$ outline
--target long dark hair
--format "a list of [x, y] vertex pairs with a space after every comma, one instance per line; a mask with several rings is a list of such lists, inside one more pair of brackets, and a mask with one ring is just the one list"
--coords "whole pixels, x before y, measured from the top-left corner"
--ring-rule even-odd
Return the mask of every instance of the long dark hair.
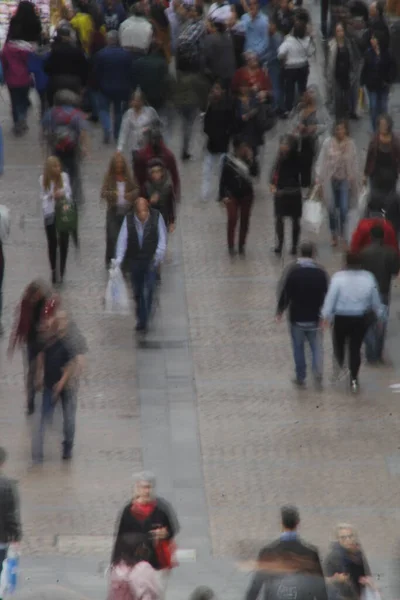
[[112, 561], [113, 566], [123, 562], [131, 567], [135, 566], [139, 561], [147, 561], [150, 555], [150, 551], [146, 536], [142, 534], [137, 534], [131, 533], [122, 535], [116, 540], [114, 555]]

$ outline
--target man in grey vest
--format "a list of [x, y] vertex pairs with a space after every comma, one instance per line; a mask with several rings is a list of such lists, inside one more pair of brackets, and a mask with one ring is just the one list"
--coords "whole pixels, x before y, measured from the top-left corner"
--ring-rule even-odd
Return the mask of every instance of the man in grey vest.
[[165, 257], [167, 235], [165, 223], [162, 216], [157, 210], [150, 208], [147, 200], [143, 198], [137, 198], [133, 212], [127, 214], [124, 220], [118, 237], [116, 253], [116, 262], [119, 267], [126, 256], [130, 265], [132, 286], [135, 296], [137, 320], [136, 331], [146, 332], [152, 305], [153, 293], [156, 282], [156, 275], [157, 269]]
[[2, 474], [2, 469], [6, 460], [7, 456], [6, 450], [0, 446], [0, 573], [1, 573], [3, 562], [7, 554], [8, 545], [13, 542], [18, 542], [22, 538], [19, 507], [19, 496], [16, 486], [16, 482]]

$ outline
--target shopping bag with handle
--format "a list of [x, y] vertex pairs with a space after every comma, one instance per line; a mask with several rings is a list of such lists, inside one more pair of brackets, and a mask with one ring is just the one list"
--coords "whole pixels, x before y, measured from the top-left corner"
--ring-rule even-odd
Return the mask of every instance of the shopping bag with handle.
[[112, 314], [126, 315], [131, 313], [130, 300], [128, 290], [121, 271], [118, 265], [112, 260], [112, 265], [109, 274], [109, 279], [106, 290], [105, 297], [105, 312]]
[[362, 217], [363, 217], [366, 211], [366, 210], [368, 203], [369, 191], [367, 186], [363, 186], [363, 187], [358, 198], [358, 212], [361, 218]]
[[303, 224], [307, 229], [313, 232], [318, 233], [322, 224], [324, 216], [323, 211], [323, 207], [321, 202], [319, 198], [319, 191], [317, 186], [315, 186], [309, 198], [303, 204], [302, 216]]

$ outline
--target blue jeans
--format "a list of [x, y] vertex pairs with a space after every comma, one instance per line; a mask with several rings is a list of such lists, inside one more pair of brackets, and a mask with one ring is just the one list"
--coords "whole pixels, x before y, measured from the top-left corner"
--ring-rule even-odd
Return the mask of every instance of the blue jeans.
[[368, 362], [375, 362], [382, 359], [383, 350], [389, 315], [389, 306], [384, 303], [382, 303], [384, 310], [380, 320], [369, 327], [364, 339], [365, 344], [366, 356]]
[[309, 343], [312, 355], [312, 371], [316, 379], [321, 379], [323, 370], [323, 357], [321, 333], [317, 323], [304, 324], [294, 323], [290, 323], [290, 329], [292, 344], [293, 354], [295, 365], [296, 377], [299, 382], [303, 382], [306, 378], [305, 343], [306, 341]]
[[[55, 406], [54, 397], [52, 389], [44, 387], [42, 397], [42, 405], [39, 425], [32, 438], [32, 457], [34, 461], [43, 461], [43, 453], [44, 437], [46, 425], [52, 421]], [[63, 435], [64, 437], [63, 444], [66, 449], [71, 450], [73, 446], [75, 434], [76, 400], [76, 396], [71, 388], [65, 388], [61, 393], [58, 402], [61, 402], [63, 417]]]
[[282, 72], [280, 64], [278, 59], [273, 61], [267, 65], [268, 69], [269, 77], [270, 75], [273, 91], [273, 105], [275, 110], [279, 110], [284, 109], [282, 99]]
[[370, 115], [373, 131], [376, 131], [377, 120], [380, 115], [387, 113], [388, 103], [388, 96], [389, 94], [387, 90], [383, 90], [379, 91], [368, 91], [369, 105], [370, 111]]
[[145, 329], [147, 327], [151, 312], [154, 292], [156, 281], [156, 270], [151, 264], [137, 264], [132, 266], [131, 280], [135, 298], [137, 321], [138, 326]]
[[110, 135], [112, 131], [111, 116], [111, 107], [114, 112], [114, 125], [113, 130], [114, 140], [118, 139], [123, 114], [126, 106], [126, 102], [122, 100], [109, 97], [100, 92], [98, 94], [98, 108], [99, 118], [105, 135]]
[[11, 103], [12, 115], [14, 126], [19, 125], [23, 122], [26, 121], [28, 109], [30, 105], [29, 100], [29, 92], [30, 88], [28, 85], [27, 87], [9, 88], [10, 99]]
[[349, 185], [347, 180], [340, 181], [338, 180], [332, 180], [332, 202], [329, 208], [329, 224], [332, 235], [338, 234], [343, 238], [345, 234], [345, 228], [349, 206]]

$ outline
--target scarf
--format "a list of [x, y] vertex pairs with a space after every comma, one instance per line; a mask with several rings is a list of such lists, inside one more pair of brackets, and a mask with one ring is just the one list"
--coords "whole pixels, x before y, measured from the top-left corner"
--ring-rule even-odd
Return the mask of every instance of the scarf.
[[142, 504], [136, 501], [133, 501], [131, 507], [131, 514], [140, 521], [143, 521], [150, 517], [150, 515], [154, 512], [156, 505], [156, 501], [152, 501], [145, 504]]

